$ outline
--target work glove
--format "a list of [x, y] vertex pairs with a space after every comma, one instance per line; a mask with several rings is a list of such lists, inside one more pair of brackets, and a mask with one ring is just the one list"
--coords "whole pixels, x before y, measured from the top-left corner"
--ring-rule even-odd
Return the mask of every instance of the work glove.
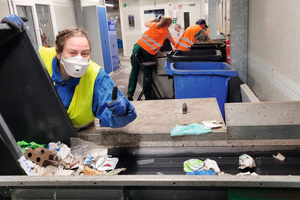
[[24, 29], [24, 22], [28, 21], [29, 20], [25, 17], [22, 17], [22, 19], [16, 15], [14, 13], [13, 15], [9, 15], [5, 17], [1, 20], [1, 23], [7, 23], [10, 27], [18, 32], [18, 33], [23, 31]]
[[163, 16], [162, 14], [158, 15], [156, 18], [156, 22], [159, 22]]
[[117, 97], [117, 90], [118, 92], [117, 86], [114, 86], [113, 88], [112, 97], [112, 101], [107, 103], [107, 106], [112, 113], [113, 115], [118, 116], [123, 116], [127, 114], [129, 109], [129, 103], [125, 97]]

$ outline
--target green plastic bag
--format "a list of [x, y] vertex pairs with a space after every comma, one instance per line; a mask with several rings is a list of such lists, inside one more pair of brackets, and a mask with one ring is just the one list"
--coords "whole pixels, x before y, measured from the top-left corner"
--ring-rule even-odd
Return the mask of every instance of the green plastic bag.
[[177, 125], [172, 129], [171, 134], [172, 137], [177, 136], [194, 135], [196, 135], [208, 133], [212, 131], [213, 130], [207, 129], [205, 129], [205, 126], [201, 124], [194, 123], [186, 126], [181, 126]]
[[29, 148], [34, 149], [38, 147], [46, 147], [46, 145], [42, 144], [38, 144], [34, 142], [26, 143], [28, 142], [22, 141], [18, 141], [17, 143], [21, 148], [24, 155], [25, 151], [25, 148]]

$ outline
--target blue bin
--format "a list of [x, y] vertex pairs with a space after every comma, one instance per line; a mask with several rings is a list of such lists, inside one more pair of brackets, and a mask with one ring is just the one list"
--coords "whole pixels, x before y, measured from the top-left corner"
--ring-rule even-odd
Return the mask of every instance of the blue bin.
[[215, 97], [218, 102], [220, 110], [224, 119], [225, 119], [224, 107], [224, 103], [226, 103], [227, 99], [228, 83], [230, 78], [234, 76], [238, 76], [238, 72], [230, 65], [224, 62], [176, 62], [172, 63], [166, 62], [165, 69], [166, 73], [173, 76], [174, 80], [174, 84], [175, 96], [176, 99], [193, 98], [208, 98]]

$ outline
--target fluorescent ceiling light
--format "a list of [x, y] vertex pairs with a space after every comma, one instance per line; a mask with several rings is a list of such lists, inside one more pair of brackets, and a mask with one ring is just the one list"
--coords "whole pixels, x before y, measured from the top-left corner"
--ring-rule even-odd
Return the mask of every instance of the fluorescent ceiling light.
[[113, 4], [105, 4], [105, 6], [111, 7], [115, 7], [114, 6]]

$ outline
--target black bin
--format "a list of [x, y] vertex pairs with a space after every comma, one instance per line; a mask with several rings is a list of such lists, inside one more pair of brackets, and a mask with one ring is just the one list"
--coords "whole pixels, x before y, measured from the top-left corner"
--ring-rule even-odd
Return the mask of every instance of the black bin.
[[204, 43], [202, 44], [195, 44], [191, 45], [190, 50], [191, 51], [185, 51], [177, 50], [173, 52], [169, 53], [167, 59], [169, 63], [178, 62], [226, 62], [227, 58], [226, 57], [226, 45], [222, 43]]
[[[33, 141], [37, 143], [44, 144], [60, 141], [70, 146], [70, 137], [77, 137], [77, 134], [69, 117], [65, 109], [42, 61], [36, 47], [33, 46], [26, 32], [17, 34], [5, 24], [0, 24], [0, 96], [0, 113], [2, 120], [0, 124], [1, 144], [11, 145], [13, 144], [7, 144], [13, 140], [5, 141], [10, 131], [15, 142], [23, 140], [27, 142]], [[5, 158], [10, 157], [10, 159], [6, 161], [11, 163], [11, 156], [1, 154], [0, 159], [1, 163], [5, 163]], [[9, 163], [0, 166], [0, 174], [2, 172], [1, 168], [9, 166]]]

